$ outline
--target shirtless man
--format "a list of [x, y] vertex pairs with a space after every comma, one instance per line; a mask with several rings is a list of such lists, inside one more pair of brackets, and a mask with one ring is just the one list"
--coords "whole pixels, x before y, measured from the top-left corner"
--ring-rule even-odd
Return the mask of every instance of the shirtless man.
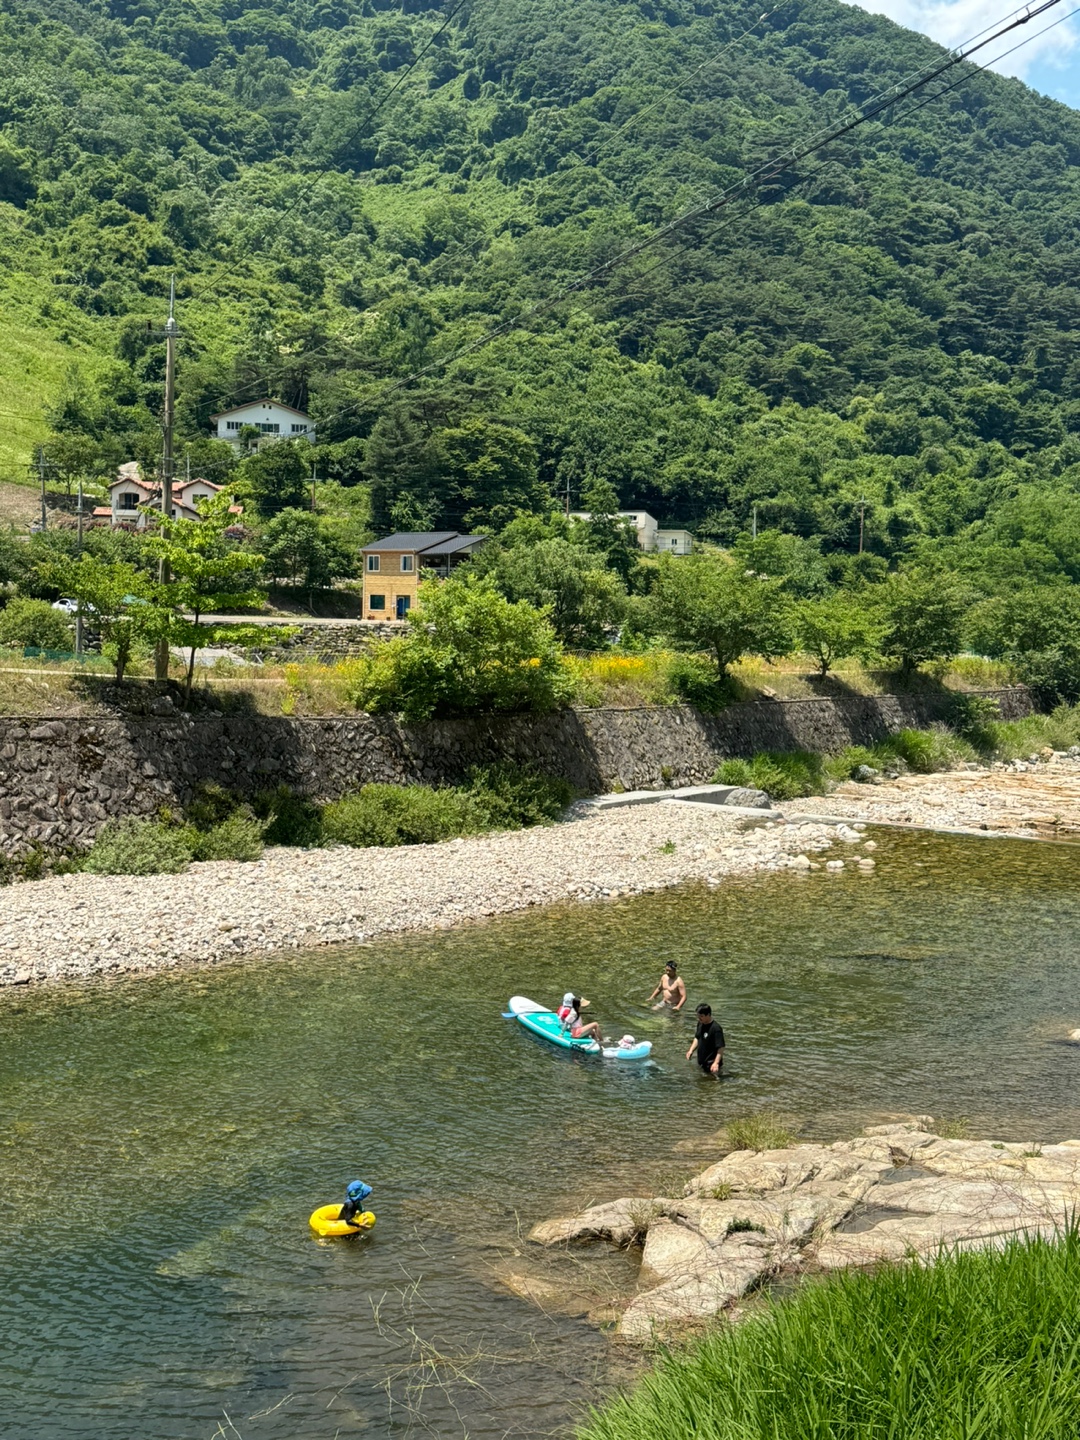
[[673, 1014], [679, 1013], [686, 1002], [687, 996], [686, 988], [682, 979], [677, 973], [677, 963], [670, 959], [666, 964], [665, 971], [649, 998], [650, 1002], [658, 993], [662, 997], [660, 1002], [652, 1008], [657, 1009], [670, 1008]]

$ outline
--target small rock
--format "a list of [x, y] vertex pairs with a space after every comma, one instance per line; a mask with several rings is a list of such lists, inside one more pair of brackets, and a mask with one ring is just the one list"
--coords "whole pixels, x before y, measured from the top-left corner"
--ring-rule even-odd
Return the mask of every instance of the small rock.
[[834, 872], [841, 871], [845, 868], [845, 862], [842, 860], [830, 860], [824, 863], [826, 870]]
[[25, 985], [30, 983], [32, 977], [30, 971], [25, 969], [17, 970], [11, 980], [12, 985]]
[[853, 770], [851, 778], [857, 783], [863, 784], [867, 783], [871, 783], [880, 778], [880, 771], [874, 767], [864, 764], [860, 764]]
[[872, 840], [866, 840], [863, 848], [867, 851], [872, 851], [877, 849], [877, 842], [871, 839]]

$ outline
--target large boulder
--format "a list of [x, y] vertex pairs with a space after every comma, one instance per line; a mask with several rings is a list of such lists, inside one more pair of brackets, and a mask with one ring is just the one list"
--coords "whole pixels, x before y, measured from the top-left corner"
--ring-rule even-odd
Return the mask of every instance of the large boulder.
[[529, 1239], [546, 1246], [587, 1241], [607, 1241], [618, 1246], [627, 1246], [644, 1235], [652, 1221], [677, 1209], [680, 1202], [668, 1199], [646, 1199], [631, 1197], [591, 1207], [579, 1215], [559, 1218], [539, 1223], [530, 1231]]
[[774, 1269], [770, 1248], [759, 1235], [741, 1234], [733, 1236], [722, 1246], [712, 1252], [711, 1262], [703, 1265], [697, 1272], [680, 1274], [635, 1297], [619, 1320], [618, 1333], [625, 1338], [643, 1342], [669, 1326], [712, 1318], [742, 1295]]

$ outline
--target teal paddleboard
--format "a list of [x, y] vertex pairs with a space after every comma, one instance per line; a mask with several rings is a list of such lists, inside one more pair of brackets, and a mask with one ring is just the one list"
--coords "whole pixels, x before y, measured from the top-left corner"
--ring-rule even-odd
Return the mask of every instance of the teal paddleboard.
[[648, 1058], [651, 1053], [652, 1046], [650, 1042], [642, 1042], [631, 1047], [617, 1046], [601, 1046], [594, 1040], [587, 1038], [573, 1039], [563, 1026], [557, 1014], [522, 996], [515, 996], [510, 999], [508, 1010], [527, 1029], [561, 1048], [592, 1054], [601, 1054], [604, 1058], [625, 1061], [640, 1061]]

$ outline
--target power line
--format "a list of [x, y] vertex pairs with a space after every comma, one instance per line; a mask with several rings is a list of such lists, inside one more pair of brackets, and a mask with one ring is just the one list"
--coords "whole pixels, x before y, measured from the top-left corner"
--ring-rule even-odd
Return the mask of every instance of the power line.
[[[430, 373], [441, 370], [551, 310], [568, 297], [586, 288], [693, 223], [710, 218], [718, 211], [740, 199], [760, 203], [751, 191], [791, 170], [795, 165], [896, 105], [985, 48], [1058, 5], [1062, 0], [1043, 0], [1040, 4], [1027, 6], [988, 34], [988, 26], [961, 46], [947, 53], [947, 58], [916, 71], [912, 80], [898, 82], [815, 133], [802, 145], [764, 163], [708, 201], [697, 206], [654, 230], [650, 235], [582, 275], [552, 295], [489, 330], [454, 353], [418, 369], [375, 395], [361, 399], [321, 420], [323, 426], [362, 407], [397, 393]], [[913, 114], [924, 105], [941, 97], [1053, 27], [1052, 25], [962, 75], [956, 82], [932, 93], [905, 114]], [[673, 257], [665, 255], [659, 263], [666, 263]]]

